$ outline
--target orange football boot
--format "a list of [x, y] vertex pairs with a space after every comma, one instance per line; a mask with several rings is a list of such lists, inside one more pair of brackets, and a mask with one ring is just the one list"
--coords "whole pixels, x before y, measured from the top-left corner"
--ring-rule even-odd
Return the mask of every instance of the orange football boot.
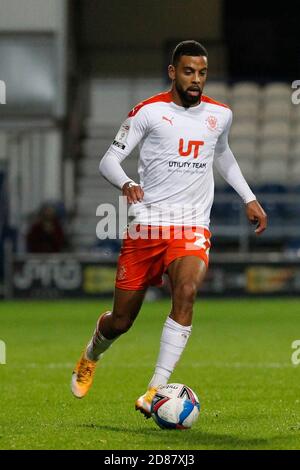
[[135, 408], [136, 410], [141, 412], [147, 419], [151, 417], [151, 405], [154, 397], [158, 389], [158, 387], [150, 387], [145, 394], [138, 398], [135, 403]]
[[71, 388], [73, 395], [77, 398], [83, 398], [87, 393], [92, 385], [97, 362], [89, 360], [85, 357], [85, 351], [79, 360], [76, 365], [74, 370], [72, 374]]

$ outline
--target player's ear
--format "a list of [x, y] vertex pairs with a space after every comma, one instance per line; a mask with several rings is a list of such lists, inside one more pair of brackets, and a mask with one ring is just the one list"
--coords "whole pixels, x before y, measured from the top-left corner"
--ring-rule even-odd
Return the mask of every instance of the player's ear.
[[170, 79], [173, 80], [175, 79], [175, 67], [173, 65], [169, 65], [168, 68], [168, 74]]

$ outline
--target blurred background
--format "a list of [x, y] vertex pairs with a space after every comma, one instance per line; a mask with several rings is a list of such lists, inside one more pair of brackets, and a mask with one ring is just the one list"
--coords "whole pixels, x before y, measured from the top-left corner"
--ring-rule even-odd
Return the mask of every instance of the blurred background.
[[[255, 1], [248, 5], [232, 0], [0, 0], [0, 298], [45, 298], [109, 296], [113, 293], [116, 262], [120, 246], [120, 240], [99, 240], [96, 236], [96, 209], [100, 203], [114, 203], [117, 209], [119, 192], [98, 175], [98, 164], [131, 107], [149, 96], [168, 89], [167, 67], [173, 47], [183, 39], [196, 39], [205, 45], [209, 54], [209, 74], [205, 94], [229, 105], [235, 114], [229, 143], [244, 174], [269, 216], [269, 229], [258, 239], [246, 220], [242, 201], [216, 172], [215, 202], [212, 214], [213, 248], [209, 273], [202, 289], [206, 295], [300, 295], [300, 104], [292, 103], [293, 82], [300, 79], [300, 41], [299, 36], [300, 4], [295, 2], [287, 8], [280, 4]], [[137, 155], [135, 151], [125, 162], [124, 169], [132, 178], [137, 179]], [[148, 299], [166, 295], [167, 285], [160, 290], [150, 289]]]

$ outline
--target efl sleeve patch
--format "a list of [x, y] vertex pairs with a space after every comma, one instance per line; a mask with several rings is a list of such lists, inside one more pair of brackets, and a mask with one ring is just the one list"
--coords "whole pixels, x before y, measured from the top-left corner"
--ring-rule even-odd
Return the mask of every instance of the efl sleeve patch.
[[127, 138], [130, 130], [130, 118], [127, 118], [122, 124], [116, 136], [114, 142], [113, 140], [113, 145], [114, 145], [124, 150], [127, 142]]
[[123, 144], [119, 142], [116, 140], [114, 140], [113, 143], [113, 145], [117, 147], [122, 149], [123, 151], [125, 148], [125, 144]]

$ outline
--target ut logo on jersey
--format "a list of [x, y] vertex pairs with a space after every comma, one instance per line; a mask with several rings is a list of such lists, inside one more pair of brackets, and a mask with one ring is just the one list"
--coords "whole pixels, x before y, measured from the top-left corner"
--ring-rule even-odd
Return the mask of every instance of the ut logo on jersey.
[[199, 154], [199, 147], [204, 145], [204, 142], [202, 141], [193, 141], [195, 140], [188, 141], [187, 148], [187, 150], [184, 150], [185, 144], [184, 145], [184, 140], [181, 138], [179, 141], [179, 148], [178, 150], [180, 155], [184, 157], [187, 156], [189, 156], [192, 152], [194, 150], [193, 154], [193, 158], [197, 158]]

